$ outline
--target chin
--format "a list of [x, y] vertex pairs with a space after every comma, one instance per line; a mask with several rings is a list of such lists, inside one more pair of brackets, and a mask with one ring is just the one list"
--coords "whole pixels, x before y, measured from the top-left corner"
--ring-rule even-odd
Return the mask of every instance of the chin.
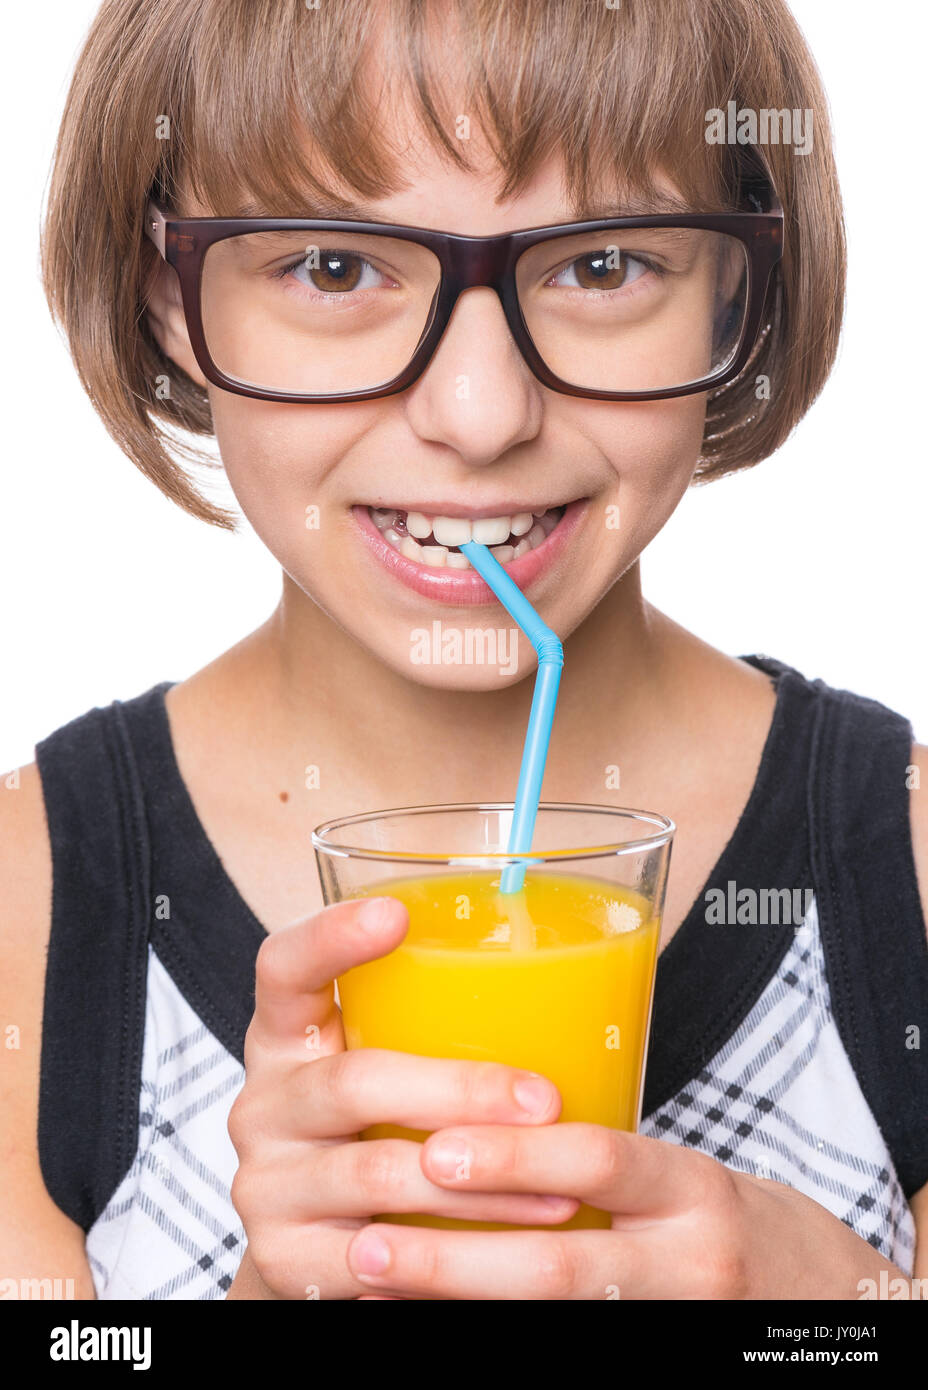
[[[372, 652], [400, 676], [420, 686], [435, 690], [465, 692], [485, 692], [504, 689], [525, 679], [536, 671], [536, 660], [522, 655], [516, 660], [506, 651], [503, 659], [495, 661], [454, 661], [455, 651], [445, 651], [445, 660], [440, 654], [436, 657], [429, 653], [429, 659], [412, 659], [412, 654], [397, 660], [395, 651], [383, 652], [371, 648]], [[523, 649], [529, 646], [527, 639], [520, 634], [520, 644]], [[419, 658], [423, 655], [420, 645]], [[430, 640], [423, 635], [422, 641]]]

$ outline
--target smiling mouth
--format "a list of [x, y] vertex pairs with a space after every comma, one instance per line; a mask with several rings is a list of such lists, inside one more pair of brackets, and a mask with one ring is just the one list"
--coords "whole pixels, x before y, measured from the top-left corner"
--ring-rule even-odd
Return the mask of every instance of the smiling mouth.
[[395, 550], [409, 560], [435, 568], [470, 569], [470, 563], [459, 547], [472, 540], [486, 545], [499, 562], [504, 564], [540, 547], [562, 519], [567, 507], [562, 505], [537, 512], [523, 512], [495, 517], [468, 518], [437, 515], [405, 509], [367, 507], [368, 514], [385, 541]]

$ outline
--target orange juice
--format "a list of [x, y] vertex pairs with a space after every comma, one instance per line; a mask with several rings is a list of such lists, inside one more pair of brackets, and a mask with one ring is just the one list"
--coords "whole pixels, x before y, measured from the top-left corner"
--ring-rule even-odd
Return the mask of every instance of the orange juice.
[[[405, 903], [411, 923], [403, 943], [386, 957], [353, 968], [337, 980], [348, 1048], [377, 1047], [436, 1057], [496, 1061], [544, 1074], [559, 1088], [563, 1103], [561, 1120], [590, 1122], [634, 1132], [638, 1123], [660, 923], [641, 896], [607, 881], [528, 869], [522, 893], [501, 895], [499, 874], [492, 871], [389, 880], [367, 886], [358, 896], [392, 896]], [[388, 1221], [453, 1228], [508, 1229], [497, 1223], [475, 1223], [414, 1215], [389, 1215]], [[584, 1204], [561, 1228], [609, 1226], [608, 1215]], [[424, 1140], [428, 1133], [380, 1124], [364, 1131], [363, 1138], [398, 1137]]]

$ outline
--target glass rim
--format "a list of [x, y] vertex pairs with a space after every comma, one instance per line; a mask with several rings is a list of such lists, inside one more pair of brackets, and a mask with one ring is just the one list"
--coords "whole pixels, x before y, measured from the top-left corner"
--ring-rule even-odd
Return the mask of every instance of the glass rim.
[[517, 854], [507, 851], [488, 851], [469, 853], [444, 853], [380, 850], [345, 844], [336, 844], [325, 838], [328, 834], [354, 826], [388, 818], [434, 813], [514, 810], [513, 801], [449, 803], [389, 808], [326, 821], [311, 831], [311, 842], [315, 851], [330, 858], [359, 859], [383, 862], [443, 865], [450, 867], [464, 867], [490, 864], [495, 867], [523, 863], [567, 862], [616, 856], [661, 848], [670, 843], [677, 828], [673, 820], [659, 813], [633, 808], [584, 803], [539, 802], [538, 815], [546, 811], [587, 813], [623, 817], [655, 826], [653, 833], [631, 839], [561, 850], [531, 850]]

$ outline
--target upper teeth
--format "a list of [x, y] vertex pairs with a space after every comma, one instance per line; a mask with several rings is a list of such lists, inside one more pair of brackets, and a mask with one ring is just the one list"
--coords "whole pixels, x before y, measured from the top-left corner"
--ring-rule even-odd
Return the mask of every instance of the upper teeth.
[[[473, 540], [488, 546], [501, 563], [517, 557], [541, 544], [560, 519], [563, 508], [548, 509], [542, 513], [523, 512], [511, 515], [473, 519], [426, 514], [422, 512], [370, 507], [369, 512], [375, 524], [390, 544], [409, 558], [434, 566], [469, 567], [469, 561], [454, 548]], [[431, 538], [435, 544], [419, 544]]]

